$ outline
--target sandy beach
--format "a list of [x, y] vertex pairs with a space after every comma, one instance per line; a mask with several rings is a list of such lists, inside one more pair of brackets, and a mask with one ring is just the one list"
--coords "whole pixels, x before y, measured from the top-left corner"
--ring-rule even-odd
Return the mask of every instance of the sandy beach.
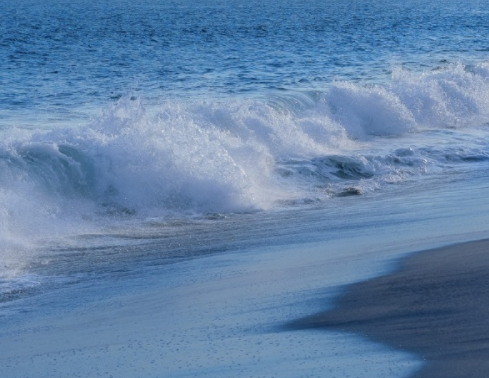
[[414, 254], [400, 262], [398, 270], [391, 274], [349, 286], [338, 300], [337, 305], [333, 310], [295, 321], [292, 326], [300, 329], [317, 328], [333, 329], [363, 335], [370, 339], [390, 345], [392, 348], [415, 353], [427, 362], [413, 377], [418, 378], [486, 377], [489, 369], [489, 239], [439, 248]]

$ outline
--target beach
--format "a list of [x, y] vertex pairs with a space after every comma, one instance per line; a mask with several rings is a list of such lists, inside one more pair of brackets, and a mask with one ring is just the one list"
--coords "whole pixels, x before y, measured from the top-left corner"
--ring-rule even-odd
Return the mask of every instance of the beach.
[[485, 242], [460, 244], [489, 238], [489, 48], [488, 0], [425, 2], [418, 0], [335, 1], [297, 0], [166, 1], [0, 0], [0, 350], [0, 378], [382, 378], [435, 377], [470, 373], [476, 367], [484, 370], [484, 332]]
[[399, 267], [394, 273], [369, 280], [347, 287], [338, 300], [333, 310], [302, 319], [294, 323], [293, 327], [334, 329], [360, 334], [398, 349], [415, 353], [422, 358], [425, 364], [413, 377], [419, 378], [486, 377], [489, 366], [489, 319], [487, 315], [489, 307], [489, 240], [481, 240], [416, 253], [401, 261]]
[[[460, 349], [436, 350], [445, 330], [460, 331], [460, 346], [468, 353], [457, 366], [465, 373], [483, 363], [472, 364], [470, 359], [480, 360], [479, 342], [471, 339], [471, 332], [482, 334], [482, 328], [464, 328], [464, 320], [435, 316], [434, 323], [440, 322], [439, 337], [429, 336], [430, 345], [422, 345], [426, 338], [414, 339], [410, 335], [424, 334], [426, 328], [435, 328], [420, 321], [427, 309], [439, 313], [467, 310], [467, 322], [478, 317], [480, 307], [467, 306], [451, 298], [464, 295], [466, 289], [484, 289], [482, 274], [486, 261], [482, 256], [487, 241], [463, 244], [431, 251], [433, 247], [484, 236], [488, 211], [482, 204], [486, 179], [482, 178], [469, 188], [462, 182], [449, 186], [441, 186], [437, 192], [411, 194], [409, 205], [403, 206], [403, 198], [379, 198], [360, 210], [353, 197], [350, 210], [343, 213], [342, 222], [357, 225], [349, 229], [340, 224], [344, 231], [340, 238], [332, 225], [339, 223], [336, 214], [322, 211], [305, 213], [309, 220], [288, 218], [287, 225], [309, 239], [318, 239], [321, 234], [327, 241], [293, 243], [282, 236], [269, 245], [217, 251], [167, 264], [153, 256], [149, 264], [140, 271], [122, 276], [113, 273], [98, 281], [65, 284], [37, 295], [8, 303], [2, 309], [0, 375], [13, 378], [28, 377], [183, 377], [313, 377], [406, 378], [420, 373], [429, 378], [452, 352], [461, 355]], [[361, 309], [341, 305], [345, 294], [370, 283], [389, 281], [390, 273], [404, 271], [403, 282], [392, 285], [394, 301], [386, 305], [384, 292], [379, 306], [374, 295], [360, 295]], [[437, 299], [412, 303], [418, 282], [429, 283], [438, 288]], [[399, 315], [393, 324], [403, 324], [403, 334], [389, 333], [387, 316], [380, 313], [380, 307]], [[437, 275], [429, 282], [432, 270], [439, 273], [454, 271], [447, 285], [434, 285]], [[436, 202], [443, 211], [421, 218], [419, 209]], [[241, 230], [245, 236], [257, 233], [267, 223], [263, 220], [254, 228]], [[363, 313], [368, 316], [365, 328], [355, 326]], [[336, 308], [330, 318], [323, 310]], [[372, 218], [371, 209], [378, 209], [378, 218]], [[342, 326], [350, 316], [352, 327]], [[289, 324], [296, 319], [303, 319], [292, 328]], [[457, 260], [460, 249], [466, 258]], [[465, 278], [468, 270], [475, 281]], [[224, 220], [219, 227], [223, 239]]]
[[[325, 333], [321, 331], [283, 331], [283, 323], [320, 309], [322, 304], [313, 296], [328, 282], [350, 282], [358, 277], [369, 277], [378, 272], [379, 267], [353, 248], [348, 255], [357, 262], [356, 266], [334, 254], [324, 255], [324, 245], [300, 245], [242, 251], [238, 253], [223, 253], [159, 268], [153, 279], [147, 271], [144, 278], [119, 281], [118, 286], [131, 293], [110, 294], [110, 285], [77, 285], [38, 297], [33, 301], [27, 300], [10, 306], [14, 311], [20, 307], [20, 312], [7, 315], [1, 328], [2, 352], [0, 356], [0, 376], [12, 378], [120, 377], [125, 378], [148, 377], [240, 377], [244, 378], [275, 377], [376, 377], [383, 376], [404, 378], [421, 364], [413, 354], [390, 350], [383, 345], [340, 332]], [[93, 301], [98, 291], [107, 294], [105, 299]], [[332, 286], [330, 295], [334, 296], [336, 290]]]

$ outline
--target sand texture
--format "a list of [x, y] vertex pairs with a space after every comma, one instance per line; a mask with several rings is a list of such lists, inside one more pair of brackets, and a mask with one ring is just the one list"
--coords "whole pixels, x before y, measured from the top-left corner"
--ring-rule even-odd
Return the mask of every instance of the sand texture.
[[349, 286], [338, 300], [337, 305], [334, 310], [298, 320], [291, 325], [300, 329], [322, 327], [360, 334], [398, 349], [415, 353], [427, 362], [413, 377], [422, 378], [488, 377], [489, 369], [489, 239], [446, 247], [414, 254], [401, 262], [399, 268], [395, 273]]

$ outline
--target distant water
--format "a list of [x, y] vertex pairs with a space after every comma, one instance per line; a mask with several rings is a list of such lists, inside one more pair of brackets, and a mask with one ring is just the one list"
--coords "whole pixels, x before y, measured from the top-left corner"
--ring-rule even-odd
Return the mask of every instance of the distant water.
[[2, 14], [0, 22], [1, 124], [5, 126], [61, 123], [65, 125], [86, 124], [86, 115], [98, 112], [119, 97], [129, 94], [141, 97], [145, 103], [157, 106], [169, 99], [226, 99], [246, 96], [266, 101], [271, 94], [289, 94], [299, 91], [325, 91], [335, 81], [346, 81], [360, 86], [377, 83], [388, 84], [393, 71], [401, 69], [423, 72], [445, 69], [459, 63], [471, 65], [487, 59], [488, 10], [487, 1], [471, 0], [463, 3], [449, 0], [442, 2], [367, 0], [321, 1], [310, 0], [252, 1], [243, 2], [238, 0], [168, 1], [151, 0], [94, 2], [83, 0], [15, 1], [1, 0]]
[[[129, 271], [153, 253], [168, 259], [302, 239], [285, 226], [291, 214], [306, 228], [313, 225], [317, 210], [340, 213], [353, 196], [359, 205], [371, 199], [389, 195], [401, 197], [418, 190], [435, 190], [437, 184], [467, 179], [487, 170], [489, 162], [489, 2], [480, 0], [432, 2], [414, 0], [276, 1], [160, 1], [156, 0], [91, 2], [82, 0], [0, 1], [0, 301], [7, 302], [53, 286]], [[231, 219], [222, 230], [221, 219]], [[335, 227], [347, 227], [339, 218]], [[350, 208], [347, 220], [356, 219]], [[254, 241], [247, 236], [253, 226]]]

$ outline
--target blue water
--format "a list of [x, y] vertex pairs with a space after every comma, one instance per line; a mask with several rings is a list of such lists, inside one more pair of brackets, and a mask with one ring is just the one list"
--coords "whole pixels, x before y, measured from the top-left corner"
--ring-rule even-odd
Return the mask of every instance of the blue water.
[[147, 103], [157, 104], [170, 98], [227, 98], [234, 95], [264, 97], [275, 91], [324, 91], [333, 81], [342, 80], [364, 84], [388, 82], [393, 69], [403, 68], [420, 72], [445, 68], [451, 64], [485, 61], [487, 53], [487, 2], [476, 0], [467, 2], [463, 5], [455, 1], [426, 3], [421, 1], [365, 1], [351, 0], [338, 2], [320, 1], [255, 1], [244, 3], [240, 1], [108, 1], [98, 4], [80, 0], [39, 2], [23, 0], [19, 2], [2, 1], [0, 27], [2, 37], [0, 48], [2, 83], [0, 94], [2, 125], [65, 122], [74, 122], [94, 109], [99, 110], [118, 97], [129, 94], [139, 96]]
[[[164, 1], [160, 0], [90, 2], [81, 0], [15, 1], [0, 0], [0, 300], [6, 314], [28, 313], [23, 304], [38, 311], [77, 306], [117, 292], [131, 291], [127, 280], [159, 277], [159, 268], [191, 259], [255, 250], [259, 248], [315, 242], [346, 246], [365, 242], [385, 248], [389, 227], [409, 230], [413, 245], [434, 244], [450, 234], [479, 236], [484, 230], [483, 206], [477, 204], [489, 170], [489, 2], [480, 0], [434, 2], [408, 1], [238, 1]], [[84, 300], [44, 304], [41, 298], [74, 287], [82, 293], [86, 284], [113, 289], [88, 291]], [[444, 234], [435, 227], [438, 218], [447, 230]]]

